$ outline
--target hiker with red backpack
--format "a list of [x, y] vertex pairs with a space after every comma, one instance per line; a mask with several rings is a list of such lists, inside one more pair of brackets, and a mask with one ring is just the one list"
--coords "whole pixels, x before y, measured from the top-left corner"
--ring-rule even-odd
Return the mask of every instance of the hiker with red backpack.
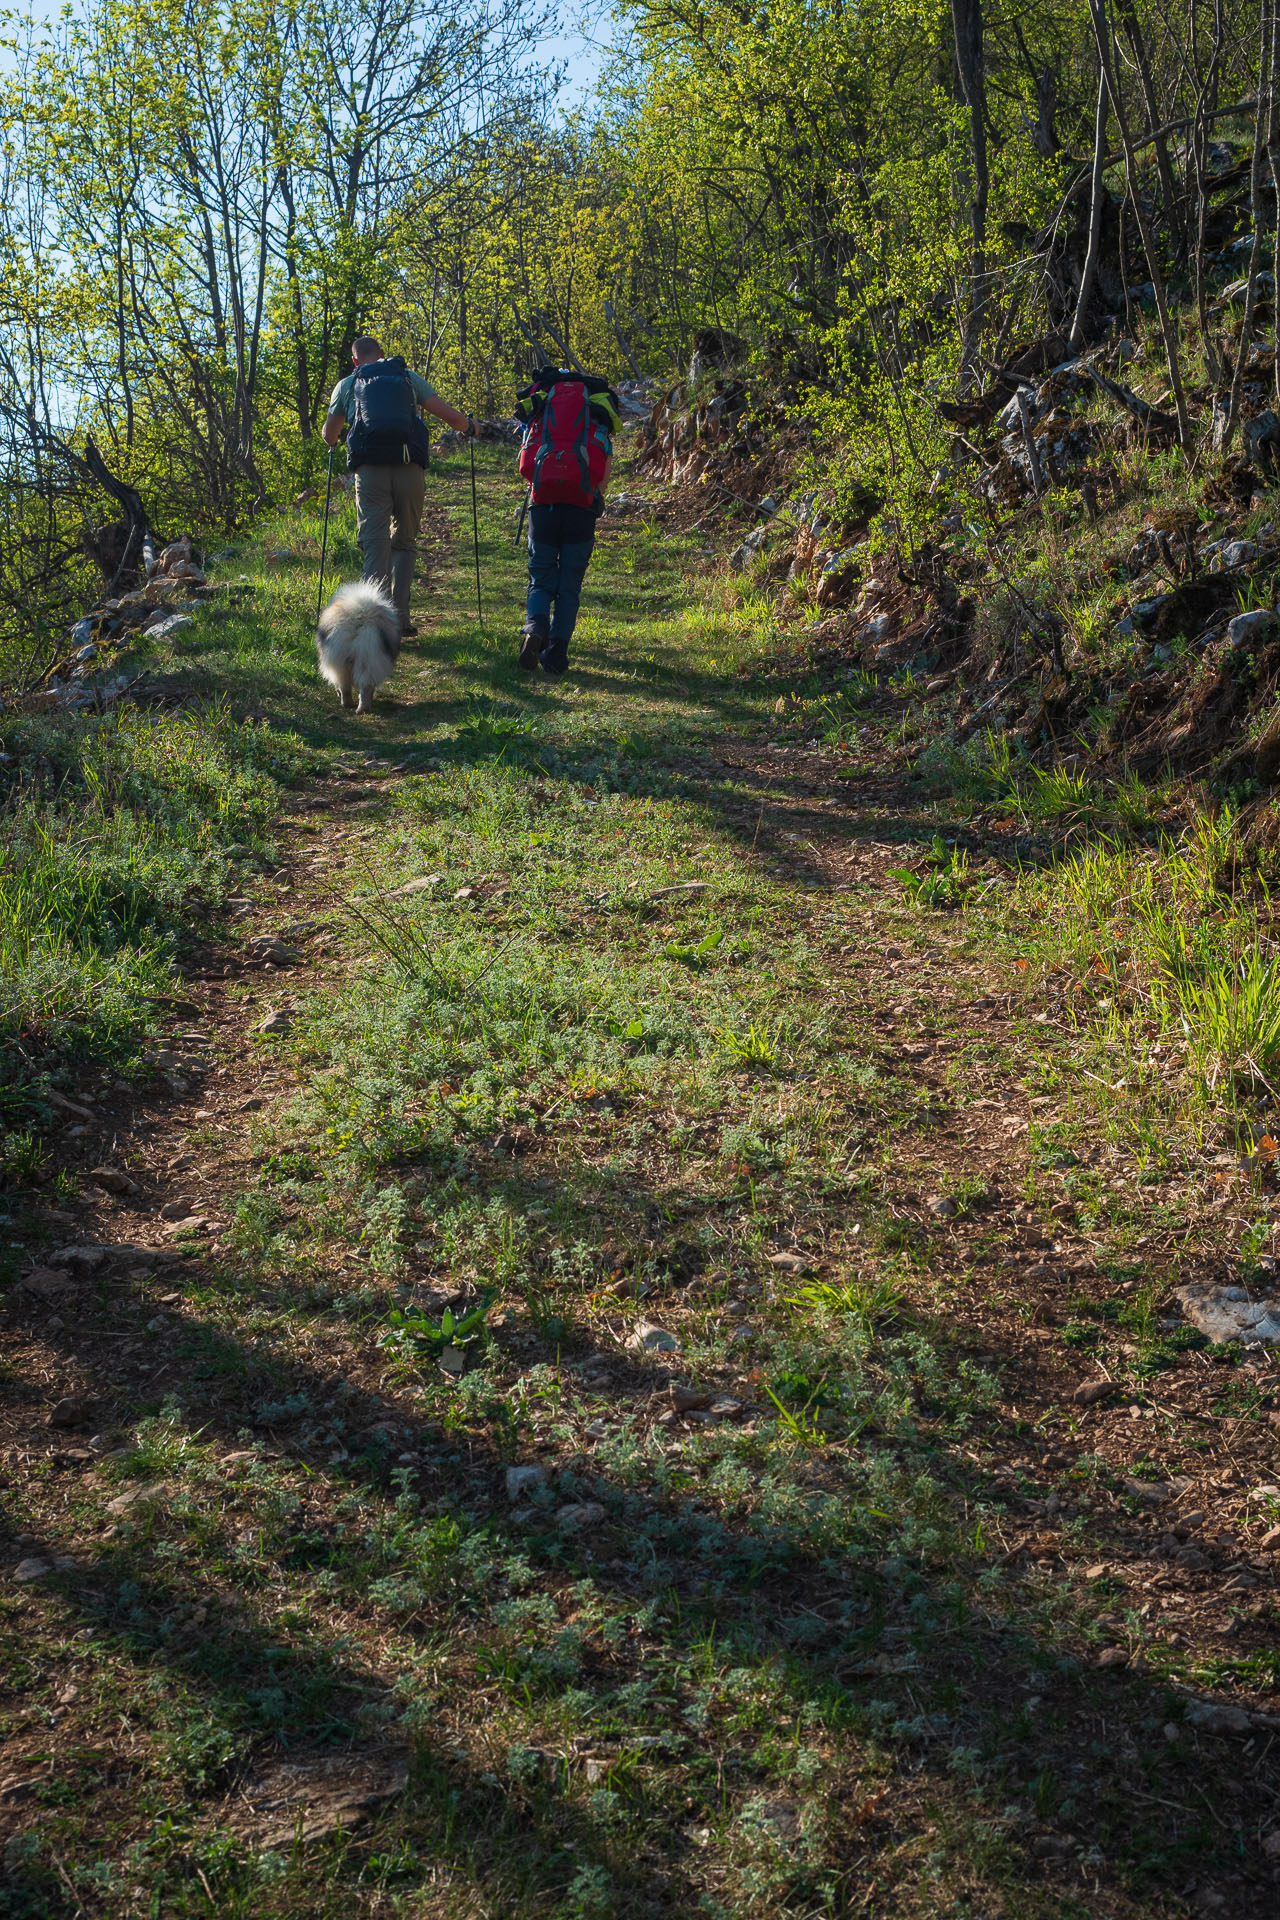
[[582, 585], [593, 550], [595, 530], [611, 468], [612, 436], [621, 422], [618, 401], [606, 382], [586, 376], [579, 369], [544, 367], [518, 396], [516, 414], [526, 428], [518, 468], [529, 489], [529, 585], [519, 666], [561, 676], [567, 669], [567, 653], [579, 610]]
[[385, 358], [381, 344], [372, 336], [357, 336], [352, 347], [353, 372], [335, 385], [321, 435], [331, 449], [338, 445], [344, 425], [349, 425], [348, 468], [354, 471], [358, 538], [363, 560], [363, 579], [378, 584], [394, 603], [404, 638], [417, 633], [410, 616], [410, 593], [425, 491], [425, 471], [428, 455], [427, 431], [418, 409], [428, 412], [466, 436], [476, 434], [475, 420], [448, 404], [398, 356]]

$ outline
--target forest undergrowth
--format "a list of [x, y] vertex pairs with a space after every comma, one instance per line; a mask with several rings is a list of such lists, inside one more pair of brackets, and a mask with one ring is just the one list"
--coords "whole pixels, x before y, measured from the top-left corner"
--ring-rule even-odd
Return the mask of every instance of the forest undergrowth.
[[[1181, 1314], [1174, 1290], [1209, 1282], [1267, 1288], [1274, 1270], [1277, 1033], [1268, 867], [1223, 803], [1095, 766], [1038, 765], [1001, 731], [947, 729], [919, 668], [779, 663], [779, 609], [760, 576], [728, 573], [688, 494], [633, 476], [602, 530], [567, 680], [528, 679], [514, 667], [520, 579], [505, 458], [481, 463], [483, 625], [474, 613], [465, 461], [432, 471], [416, 640], [367, 723], [330, 708], [310, 642], [321, 527], [309, 503], [222, 550], [214, 574], [249, 587], [135, 656], [148, 701], [77, 719], [6, 716], [5, 1047], [4, 1542], [0, 1911], [23, 1916], [856, 1914], [1002, 1920], [1272, 1913], [1280, 1858], [1273, 1467], [1280, 1389], [1269, 1350], [1211, 1345]], [[347, 501], [330, 536], [338, 573], [358, 567]]]

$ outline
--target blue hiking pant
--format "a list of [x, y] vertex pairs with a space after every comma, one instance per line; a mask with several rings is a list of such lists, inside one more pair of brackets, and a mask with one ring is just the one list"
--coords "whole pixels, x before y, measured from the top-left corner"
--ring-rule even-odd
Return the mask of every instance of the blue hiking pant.
[[563, 671], [567, 663], [567, 652], [578, 614], [583, 581], [593, 552], [594, 538], [563, 540], [552, 530], [537, 528], [531, 523], [528, 548], [529, 580], [526, 617], [531, 627], [550, 636], [541, 656], [543, 666], [552, 671]]

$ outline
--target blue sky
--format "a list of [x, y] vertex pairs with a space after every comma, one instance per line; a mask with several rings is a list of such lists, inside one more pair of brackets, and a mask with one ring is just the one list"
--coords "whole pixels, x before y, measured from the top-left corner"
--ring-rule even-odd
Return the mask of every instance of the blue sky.
[[574, 5], [572, 0], [565, 8], [564, 25], [558, 39], [556, 55], [566, 63], [568, 88], [577, 100], [593, 88], [602, 70], [613, 27], [607, 11], [599, 5], [587, 6]]
[[[592, 89], [603, 67], [606, 50], [613, 30], [608, 7], [599, 0], [564, 0], [562, 27], [555, 40], [554, 56], [566, 65], [567, 88], [574, 105]], [[62, 0], [19, 0], [18, 10], [38, 19], [55, 19], [62, 9]]]

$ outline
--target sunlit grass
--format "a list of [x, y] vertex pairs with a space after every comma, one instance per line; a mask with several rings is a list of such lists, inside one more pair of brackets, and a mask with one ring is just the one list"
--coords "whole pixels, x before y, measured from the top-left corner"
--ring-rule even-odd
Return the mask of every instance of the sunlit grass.
[[221, 705], [204, 712], [151, 712], [125, 707], [85, 717], [10, 716], [2, 735], [23, 761], [48, 770], [15, 791], [0, 855], [0, 1046], [20, 1047], [24, 1058], [12, 1068], [15, 1087], [72, 1051], [81, 1059], [117, 1053], [147, 1029], [155, 995], [173, 987], [175, 935], [188, 918], [214, 908], [226, 897], [239, 862], [264, 850], [279, 809], [283, 780], [293, 777], [299, 763], [295, 742], [234, 721]]
[[[1242, 854], [1235, 819], [1226, 807], [1213, 816], [1200, 816], [1177, 837], [1164, 836], [1156, 847], [1129, 847], [1103, 835], [1056, 867], [1023, 874], [1013, 908], [1019, 922], [1034, 930], [1034, 944], [1043, 956], [1073, 973], [1067, 1002], [1081, 1021], [1096, 1023], [1129, 1054], [1131, 1070], [1139, 1073], [1152, 1045], [1177, 1050], [1190, 1086], [1209, 1099], [1230, 1101], [1242, 1087], [1267, 1088], [1280, 1058], [1280, 977], [1269, 891], [1262, 876]], [[1247, 877], [1234, 889], [1230, 877], [1238, 869]]]

